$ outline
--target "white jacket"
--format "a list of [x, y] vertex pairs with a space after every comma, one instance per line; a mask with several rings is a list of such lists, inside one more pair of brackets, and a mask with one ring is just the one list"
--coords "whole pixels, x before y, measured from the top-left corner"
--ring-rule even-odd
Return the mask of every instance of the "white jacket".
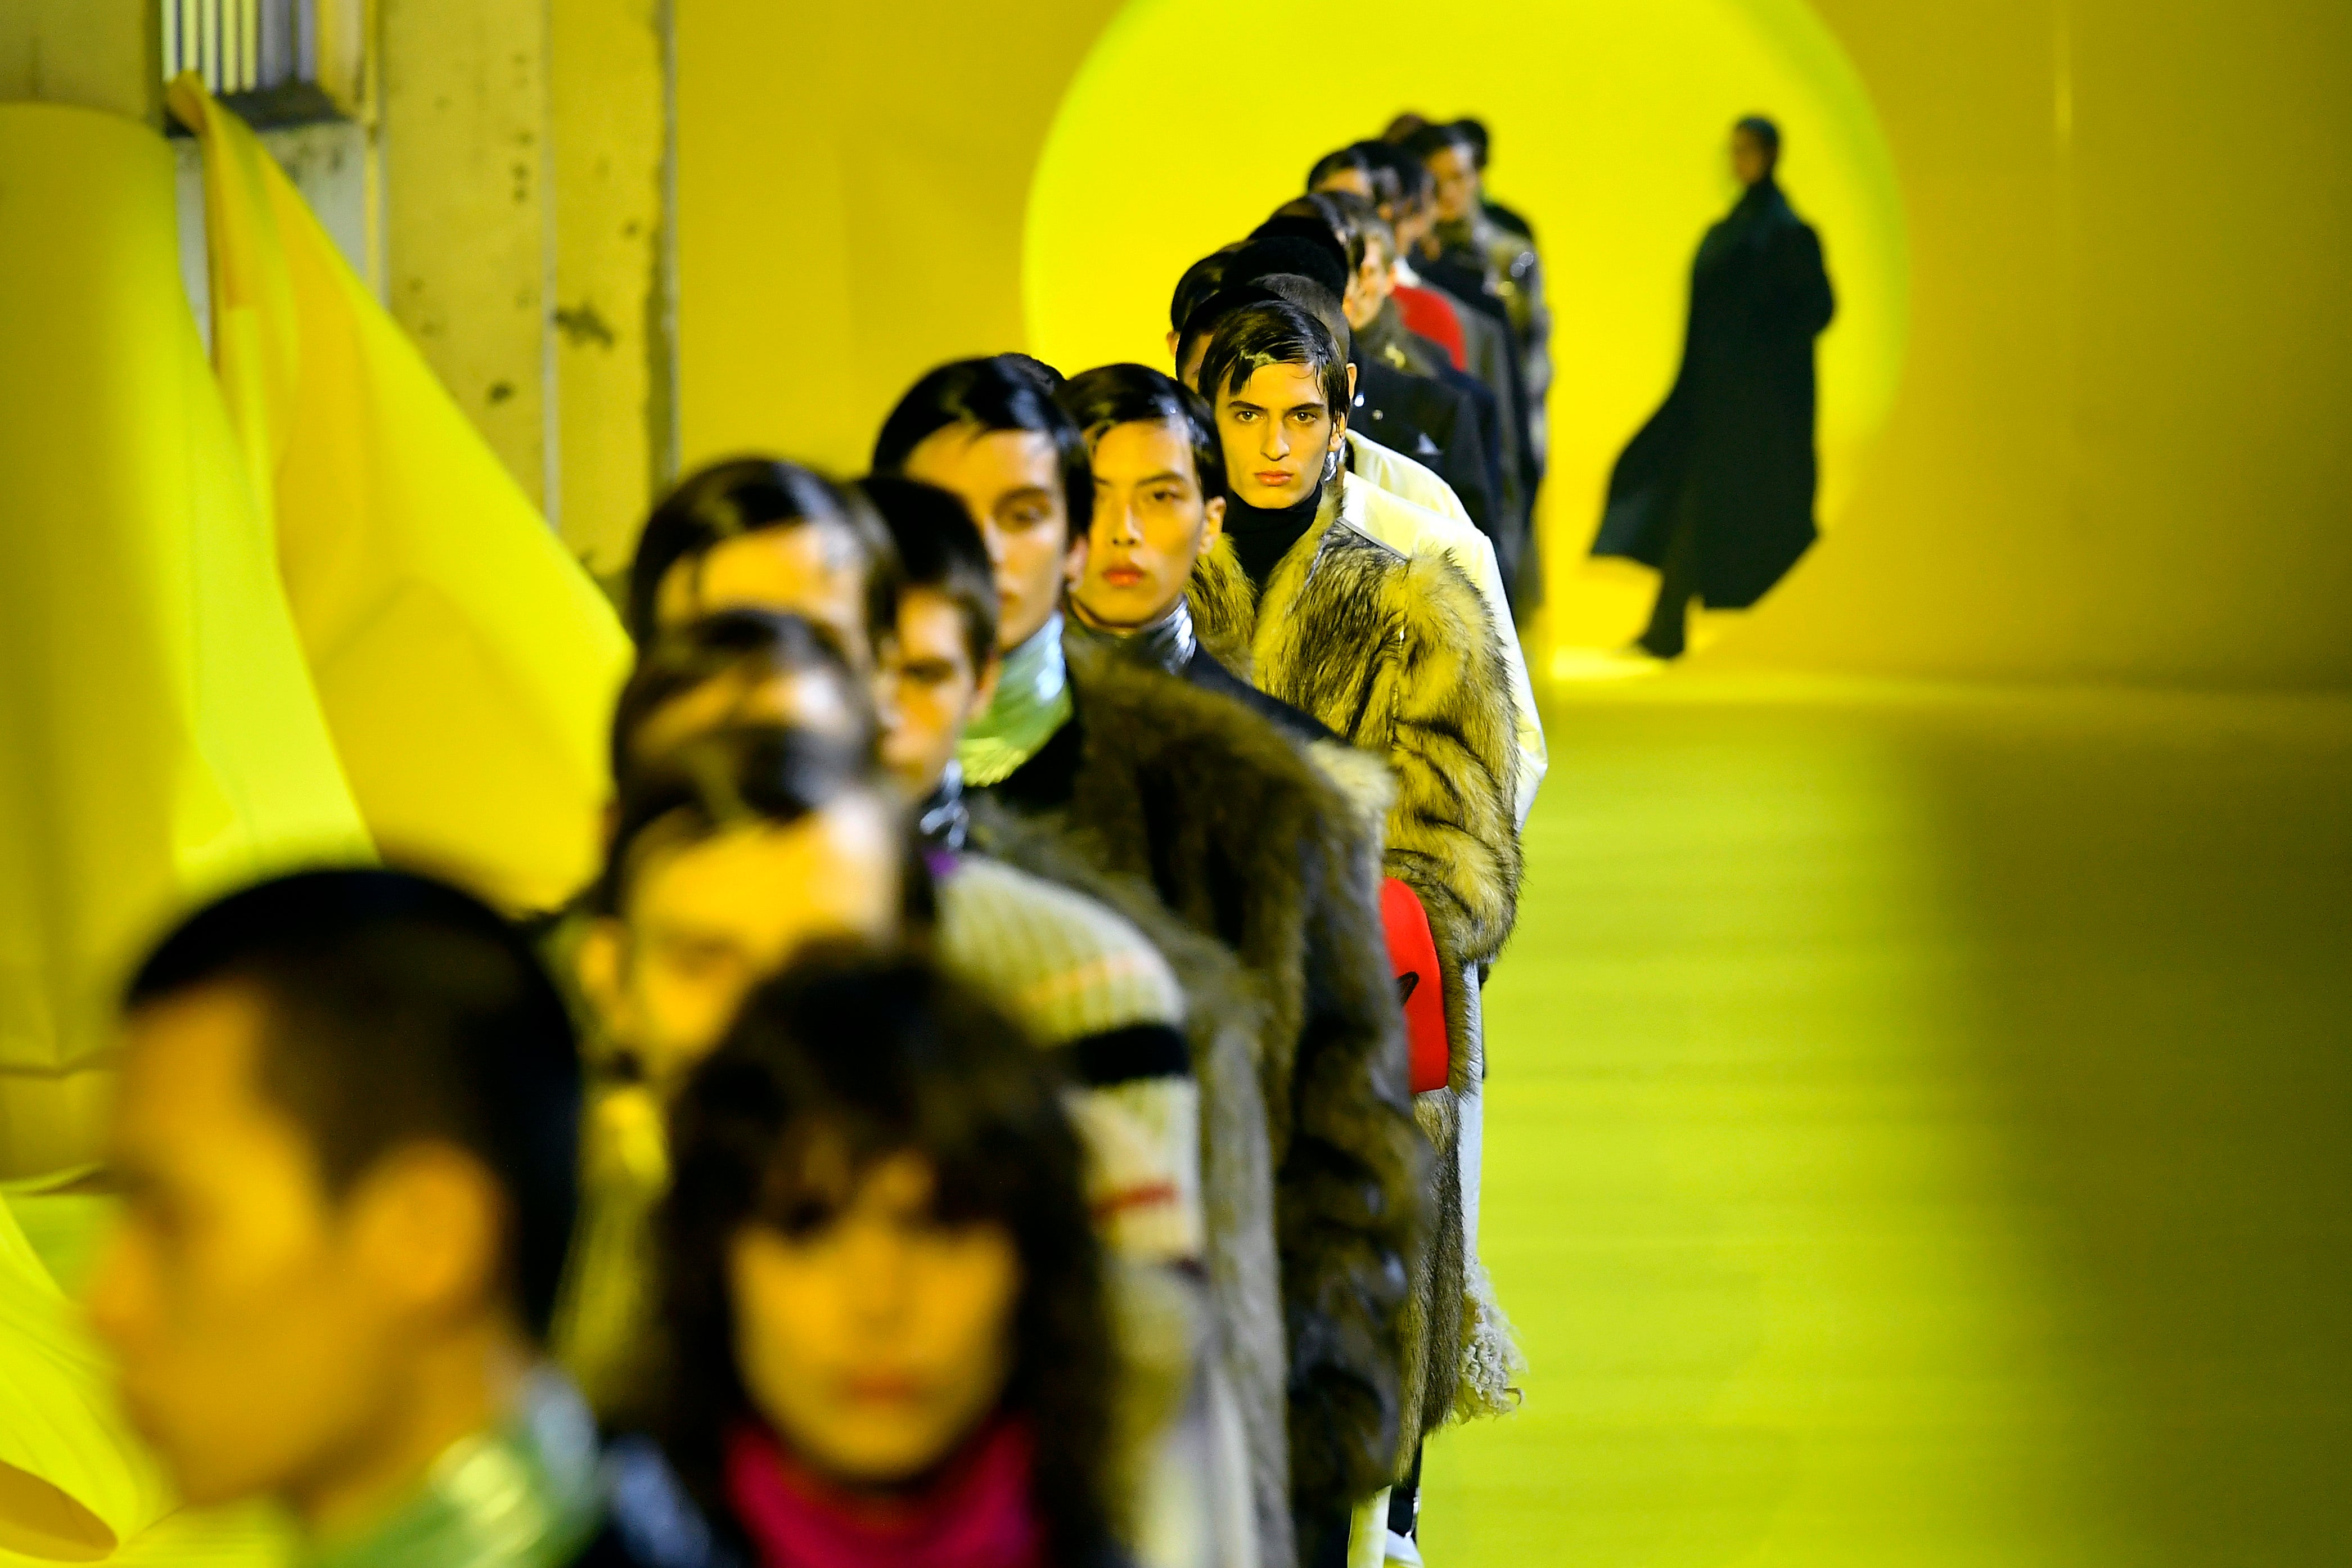
[[1430, 468], [1351, 430], [1347, 431], [1349, 481], [1342, 513], [1359, 530], [1404, 553], [1418, 548], [1441, 548], [1454, 560], [1486, 602], [1499, 634], [1515, 716], [1521, 763], [1516, 803], [1518, 824], [1523, 826], [1548, 767], [1548, 749], [1511, 611], [1490, 540], [1476, 527], [1448, 484]]

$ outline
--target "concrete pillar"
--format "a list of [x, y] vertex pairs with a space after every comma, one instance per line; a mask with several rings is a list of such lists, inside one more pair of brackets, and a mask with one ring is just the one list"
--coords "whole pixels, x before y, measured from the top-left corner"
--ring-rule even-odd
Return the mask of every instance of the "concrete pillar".
[[380, 0], [378, 81], [387, 306], [419, 345], [436, 373], [527, 494], [553, 518], [560, 508], [552, 415], [551, 293], [554, 241], [549, 176], [549, 7], [547, 0]]
[[556, 234], [554, 343], [562, 535], [600, 577], [625, 571], [650, 500], [675, 471], [677, 441], [675, 299], [669, 219], [670, 0], [562, 0], [553, 7], [551, 85]]

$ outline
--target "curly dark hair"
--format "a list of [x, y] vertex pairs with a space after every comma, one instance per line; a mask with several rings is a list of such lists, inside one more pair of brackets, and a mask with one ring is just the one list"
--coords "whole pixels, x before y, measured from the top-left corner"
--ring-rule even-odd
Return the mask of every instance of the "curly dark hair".
[[1082, 1150], [1044, 1055], [994, 1004], [918, 956], [839, 949], [807, 956], [751, 996], [722, 1047], [697, 1069], [672, 1111], [673, 1184], [659, 1220], [667, 1287], [665, 1319], [674, 1370], [664, 1444], [686, 1485], [718, 1519], [723, 1434], [752, 1412], [731, 1352], [735, 1335], [725, 1260], [730, 1240], [749, 1224], [800, 1231], [835, 1213], [848, 1195], [836, 1182], [812, 1180], [807, 1151], [827, 1145], [846, 1152], [850, 1191], [882, 1159], [911, 1152], [931, 1164], [936, 1211], [943, 1223], [999, 1225], [1011, 1236], [1022, 1268], [1012, 1372], [1000, 1408], [1024, 1420], [1034, 1445], [1032, 1495], [1055, 1563], [1073, 1566], [1117, 1560], [1108, 1473], [1114, 1357], [1107, 1312], [1103, 1260], [1082, 1193]]

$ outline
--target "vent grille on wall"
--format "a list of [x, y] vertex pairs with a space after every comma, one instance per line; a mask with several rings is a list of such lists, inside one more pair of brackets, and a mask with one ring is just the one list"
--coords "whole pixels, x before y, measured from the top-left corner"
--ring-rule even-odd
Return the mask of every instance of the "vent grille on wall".
[[210, 90], [254, 124], [286, 123], [356, 113], [361, 102], [364, 0], [159, 0], [163, 72], [167, 81], [190, 69], [201, 73]]

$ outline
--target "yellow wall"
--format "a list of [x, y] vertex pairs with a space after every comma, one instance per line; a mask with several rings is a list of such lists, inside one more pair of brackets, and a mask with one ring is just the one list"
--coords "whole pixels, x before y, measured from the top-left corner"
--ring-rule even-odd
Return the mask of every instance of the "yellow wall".
[[[1706, 658], [1798, 668], [2032, 677], [2340, 682], [2352, 669], [2336, 608], [2352, 592], [2351, 475], [2339, 397], [2352, 380], [2352, 209], [2339, 152], [2352, 128], [2352, 10], [2332, 1], [2010, 0], [1928, 7], [1906, 0], [1819, 0], [1813, 9], [1858, 79], [1890, 148], [1907, 250], [1908, 306], [1887, 335], [1906, 357], [1882, 435], [1852, 449], [1853, 498], [1830, 542]], [[1213, 0], [1065, 0], [981, 6], [930, 0], [860, 11], [699, 0], [679, 16], [681, 403], [686, 458], [765, 446], [855, 469], [892, 396], [931, 362], [1024, 342], [1021, 252], [1033, 175], [1056, 108], [1115, 10], [1128, 29]], [[1568, 464], [1552, 500], [1547, 543], [1565, 584], [1594, 521], [1594, 471], [1664, 387], [1680, 272], [1709, 199], [1715, 124], [1693, 128], [1672, 203], [1626, 184], [1570, 132], [1599, 109], [1641, 113], [1644, 77], [1577, 74], [1599, 27], [1625, 6], [1487, 5], [1494, 58], [1561, 62], [1551, 119], [1532, 94], [1495, 113], [1500, 193], [1516, 196], [1549, 165], [1583, 183], [1591, 204], [1534, 213], [1570, 303], [1558, 409], [1602, 410], [1561, 429]], [[1260, 123], [1160, 112], [1134, 129], [1129, 181], [1156, 179], [1165, 137], [1214, 142], [1229, 174], [1171, 191], [1171, 226], [1295, 184], [1302, 121], [1374, 125], [1395, 103], [1334, 111], [1370, 46], [1351, 38], [1332, 88], [1302, 92]], [[1677, 0], [1685, 31], [1658, 43], [1664, 83], [1715, 70], [1738, 29], [1765, 37], [1782, 68], [1809, 19], [1799, 0]], [[1580, 360], [1578, 339], [1621, 324], [1573, 285], [1629, 216], [1657, 268], [1641, 297], [1647, 367]], [[1457, 86], [1433, 110], [1486, 109], [1493, 99]], [[1832, 342], [1824, 404], [1851, 396]], [[1801, 200], [1806, 142], [1792, 142], [1790, 180]], [[1857, 236], [1828, 233], [1833, 268]]]
[[1021, 346], [1020, 243], [1029, 174], [1059, 95], [1116, 0], [1042, 0], [1038, 3], [919, 0], [898, 5], [782, 6], [771, 0], [692, 0], [677, 8], [680, 405], [685, 462], [746, 448], [781, 450], [846, 471], [862, 471], [881, 417], [916, 375], [943, 359]]

